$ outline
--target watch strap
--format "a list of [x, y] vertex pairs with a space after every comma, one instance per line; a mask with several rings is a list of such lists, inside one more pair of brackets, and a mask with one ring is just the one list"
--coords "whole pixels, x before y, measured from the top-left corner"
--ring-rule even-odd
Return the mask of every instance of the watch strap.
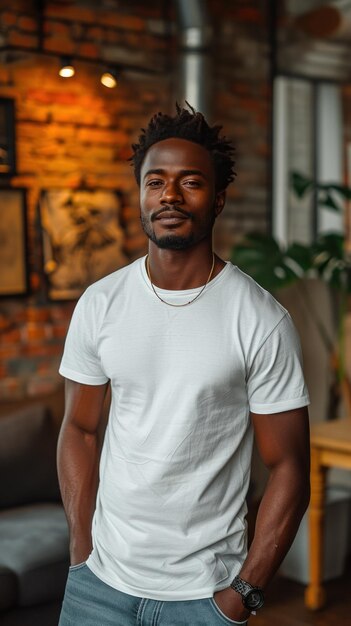
[[241, 595], [244, 596], [251, 590], [254, 588], [252, 585], [238, 576], [236, 576], [233, 580], [230, 586]]
[[[241, 595], [244, 606], [253, 612], [255, 610], [262, 607], [264, 602], [264, 592], [260, 587], [252, 585], [237, 575], [235, 577], [230, 585], [231, 588]], [[248, 599], [254, 594], [257, 596], [258, 593], [258, 598], [253, 603]]]

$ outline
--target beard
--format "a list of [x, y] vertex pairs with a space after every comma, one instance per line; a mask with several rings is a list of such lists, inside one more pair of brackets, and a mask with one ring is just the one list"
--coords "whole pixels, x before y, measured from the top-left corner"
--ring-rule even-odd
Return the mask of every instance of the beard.
[[161, 249], [176, 250], [185, 250], [189, 248], [194, 244], [195, 238], [193, 233], [186, 237], [174, 234], [170, 234], [157, 237], [154, 231], [150, 222], [141, 217], [141, 222], [144, 232], [147, 236], [157, 247]]
[[152, 222], [141, 215], [140, 218], [143, 230], [147, 237], [160, 249], [177, 250], [186, 250], [206, 237], [212, 231], [215, 220], [215, 216], [214, 215], [207, 225], [203, 232], [196, 237], [194, 233], [190, 233], [187, 237], [175, 234], [168, 234], [157, 237], [152, 225]]

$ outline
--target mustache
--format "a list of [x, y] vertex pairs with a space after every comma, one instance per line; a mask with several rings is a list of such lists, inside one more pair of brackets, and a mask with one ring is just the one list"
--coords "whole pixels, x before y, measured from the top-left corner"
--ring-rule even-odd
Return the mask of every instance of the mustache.
[[153, 221], [157, 219], [159, 215], [163, 214], [162, 213], [171, 211], [173, 212], [177, 212], [186, 217], [192, 219], [194, 215], [190, 212], [188, 212], [177, 206], [173, 205], [165, 205], [160, 209], [153, 212], [152, 212], [150, 220]]

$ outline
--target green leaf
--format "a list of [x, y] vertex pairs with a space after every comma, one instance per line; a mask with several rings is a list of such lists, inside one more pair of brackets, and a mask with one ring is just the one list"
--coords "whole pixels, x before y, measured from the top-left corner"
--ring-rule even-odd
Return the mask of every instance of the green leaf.
[[328, 191], [334, 191], [336, 192], [345, 199], [349, 200], [350, 198], [351, 200], [351, 188], [345, 185], [336, 184], [332, 183], [333, 184], [325, 184], [321, 185], [321, 188], [325, 189]]
[[303, 272], [307, 272], [312, 267], [313, 261], [313, 256], [312, 252], [311, 247], [306, 246], [295, 242], [290, 245], [287, 250], [285, 256], [293, 261], [299, 265]]
[[322, 190], [318, 197], [318, 204], [319, 204], [332, 210], [337, 212], [341, 212], [344, 208], [334, 200], [332, 196], [328, 191], [324, 190]]
[[280, 253], [280, 248], [278, 242], [271, 236], [266, 234], [253, 232], [247, 235], [245, 240], [247, 246], [251, 246], [262, 251], [262, 252], [269, 253], [273, 254]]
[[314, 188], [317, 191], [319, 204], [320, 204], [334, 211], [339, 212], [343, 210], [342, 204], [335, 199], [335, 194], [338, 194], [343, 200], [351, 200], [351, 187], [345, 185], [334, 183], [321, 183], [315, 182], [313, 178], [307, 177], [298, 172], [291, 172], [291, 185], [297, 197], [302, 198], [306, 193]]
[[297, 269], [289, 263], [284, 249], [280, 247], [278, 243], [273, 237], [261, 234], [254, 233], [247, 236], [245, 240], [234, 248], [232, 252], [231, 261], [252, 277], [267, 290], [274, 291], [279, 288], [287, 285], [301, 277], [300, 264]]
[[335, 233], [326, 233], [319, 236], [317, 240], [312, 246], [313, 255], [315, 256], [316, 254], [325, 253], [332, 257], [339, 259], [344, 259], [344, 236], [340, 233]]
[[312, 179], [305, 176], [297, 172], [292, 172], [291, 177], [291, 184], [294, 191], [296, 195], [300, 198], [302, 198], [308, 190], [312, 188], [314, 183]]
[[282, 246], [271, 236], [257, 233], [252, 233], [233, 249], [231, 261], [252, 277], [267, 290], [273, 291], [286, 286], [298, 280], [311, 270], [315, 272], [326, 282], [339, 291], [343, 290], [351, 294], [351, 263], [345, 254], [343, 234], [337, 233], [327, 233], [319, 236], [317, 241], [309, 246], [295, 242], [289, 245], [287, 249]]

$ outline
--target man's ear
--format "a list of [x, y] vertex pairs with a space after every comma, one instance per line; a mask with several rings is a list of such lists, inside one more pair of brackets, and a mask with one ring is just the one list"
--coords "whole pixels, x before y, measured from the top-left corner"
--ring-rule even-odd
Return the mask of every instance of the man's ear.
[[218, 216], [222, 211], [224, 207], [226, 199], [226, 191], [224, 190], [216, 193], [215, 202], [215, 217], [219, 217]]

